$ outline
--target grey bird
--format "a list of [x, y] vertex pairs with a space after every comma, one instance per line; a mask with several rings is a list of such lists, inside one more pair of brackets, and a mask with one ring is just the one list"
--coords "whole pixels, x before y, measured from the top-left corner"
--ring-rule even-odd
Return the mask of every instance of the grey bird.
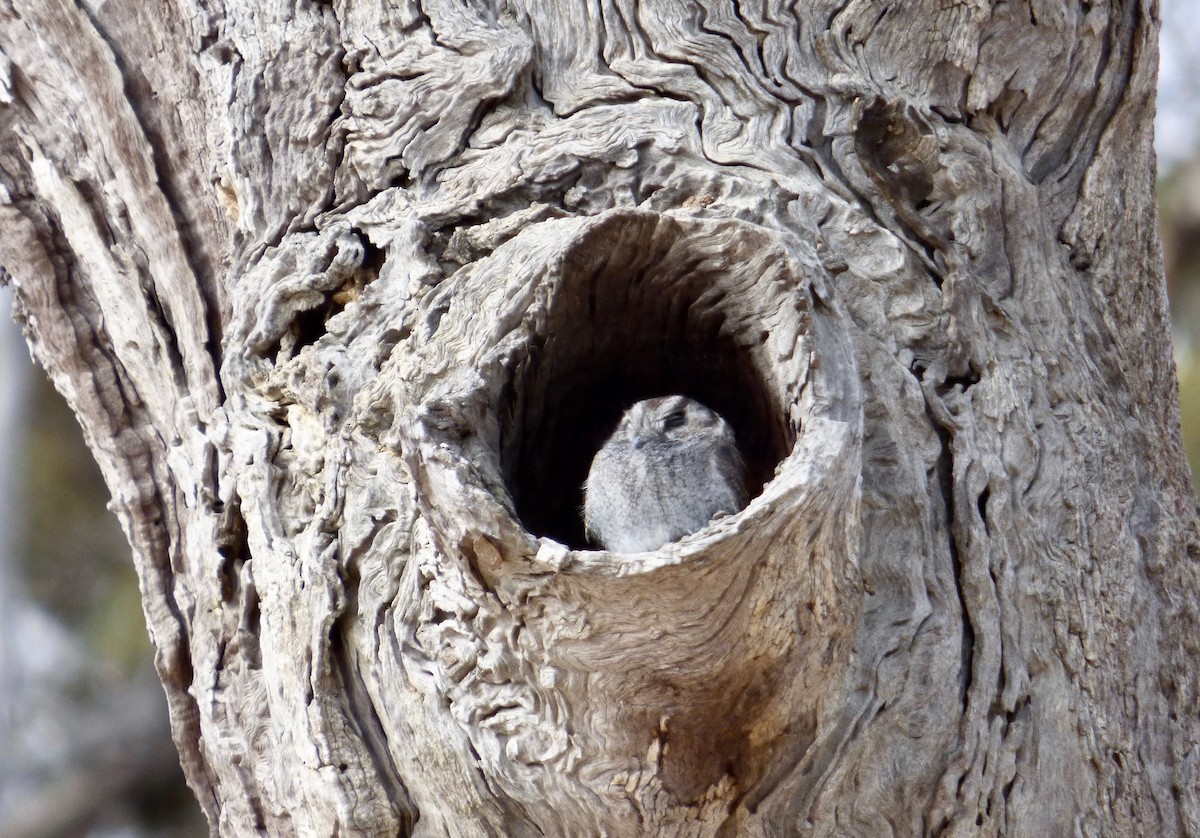
[[717, 513], [735, 514], [747, 504], [743, 461], [731, 427], [717, 413], [699, 402], [678, 394], [640, 401], [626, 411], [612, 435], [605, 441], [593, 460], [585, 485], [584, 524], [590, 542], [613, 552], [646, 552], [703, 528]]

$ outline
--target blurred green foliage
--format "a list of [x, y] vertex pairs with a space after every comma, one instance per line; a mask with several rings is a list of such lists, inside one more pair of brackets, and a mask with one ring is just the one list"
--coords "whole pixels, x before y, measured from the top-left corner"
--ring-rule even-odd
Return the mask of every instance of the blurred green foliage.
[[1193, 488], [1198, 486], [1200, 475], [1200, 159], [1193, 158], [1160, 177], [1158, 185], [1160, 220], [1178, 378], [1183, 436], [1193, 478]]
[[25, 498], [27, 516], [23, 533], [22, 572], [28, 592], [75, 633], [93, 655], [129, 676], [152, 660], [152, 649], [143, 619], [138, 585], [127, 543], [114, 515], [105, 507], [110, 497], [97, 465], [84, 443], [78, 424], [62, 399], [41, 372], [31, 375], [25, 457], [28, 480]]
[[[71, 699], [62, 705], [98, 718], [134, 685], [161, 695], [129, 545], [108, 505], [109, 493], [72, 413], [39, 369], [27, 375], [28, 389], [24, 426], [22, 514], [15, 570], [25, 592], [63, 625], [88, 658], [88, 668], [61, 688]], [[195, 838], [208, 833], [205, 821], [185, 782], [167, 733], [166, 702], [162, 700], [161, 732], [142, 731], [119, 752], [97, 751], [81, 754], [89, 770], [109, 771], [124, 778], [101, 809], [86, 810], [64, 835], [117, 836], [124, 838]], [[54, 829], [54, 813], [47, 812], [47, 829]], [[6, 832], [0, 816], [0, 835]], [[46, 788], [55, 788], [52, 777]]]
[[1194, 343], [1191, 347], [1177, 352], [1176, 356], [1180, 390], [1182, 426], [1185, 446], [1193, 477], [1193, 487], [1200, 495], [1200, 349]]

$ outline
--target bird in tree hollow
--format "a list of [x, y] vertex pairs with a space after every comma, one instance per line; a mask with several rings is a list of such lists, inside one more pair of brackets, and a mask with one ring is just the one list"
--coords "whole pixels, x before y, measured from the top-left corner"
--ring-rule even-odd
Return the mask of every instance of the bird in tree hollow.
[[686, 396], [673, 395], [639, 401], [626, 411], [615, 430], [595, 455], [585, 484], [584, 524], [590, 542], [613, 552], [642, 552], [656, 549], [704, 527], [718, 513], [734, 514], [747, 504], [743, 461], [731, 426], [713, 410]]

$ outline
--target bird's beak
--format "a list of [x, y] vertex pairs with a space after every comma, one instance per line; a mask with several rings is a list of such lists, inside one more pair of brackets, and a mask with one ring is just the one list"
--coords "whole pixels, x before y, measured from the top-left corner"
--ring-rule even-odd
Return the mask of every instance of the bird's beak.
[[632, 440], [635, 449], [639, 449], [645, 445], [648, 440], [645, 436], [639, 435], [635, 435]]

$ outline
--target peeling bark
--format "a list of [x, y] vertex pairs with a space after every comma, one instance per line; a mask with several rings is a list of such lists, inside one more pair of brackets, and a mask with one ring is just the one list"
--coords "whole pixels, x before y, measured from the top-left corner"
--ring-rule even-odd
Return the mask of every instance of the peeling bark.
[[[1200, 529], [1180, 441], [1154, 202], [1151, 135], [1157, 7], [1151, 3], [1049, 4], [619, 2], [595, 4], [504, 2], [174, 4], [151, 13], [135, 4], [18, 0], [0, 9], [0, 253], [30, 345], [79, 416], [133, 549], [182, 765], [216, 833], [231, 835], [1198, 835]], [[736, 428], [757, 496], [744, 511], [651, 554], [621, 555], [586, 549], [577, 510], [587, 463], [625, 405], [679, 391], [717, 408]]]

